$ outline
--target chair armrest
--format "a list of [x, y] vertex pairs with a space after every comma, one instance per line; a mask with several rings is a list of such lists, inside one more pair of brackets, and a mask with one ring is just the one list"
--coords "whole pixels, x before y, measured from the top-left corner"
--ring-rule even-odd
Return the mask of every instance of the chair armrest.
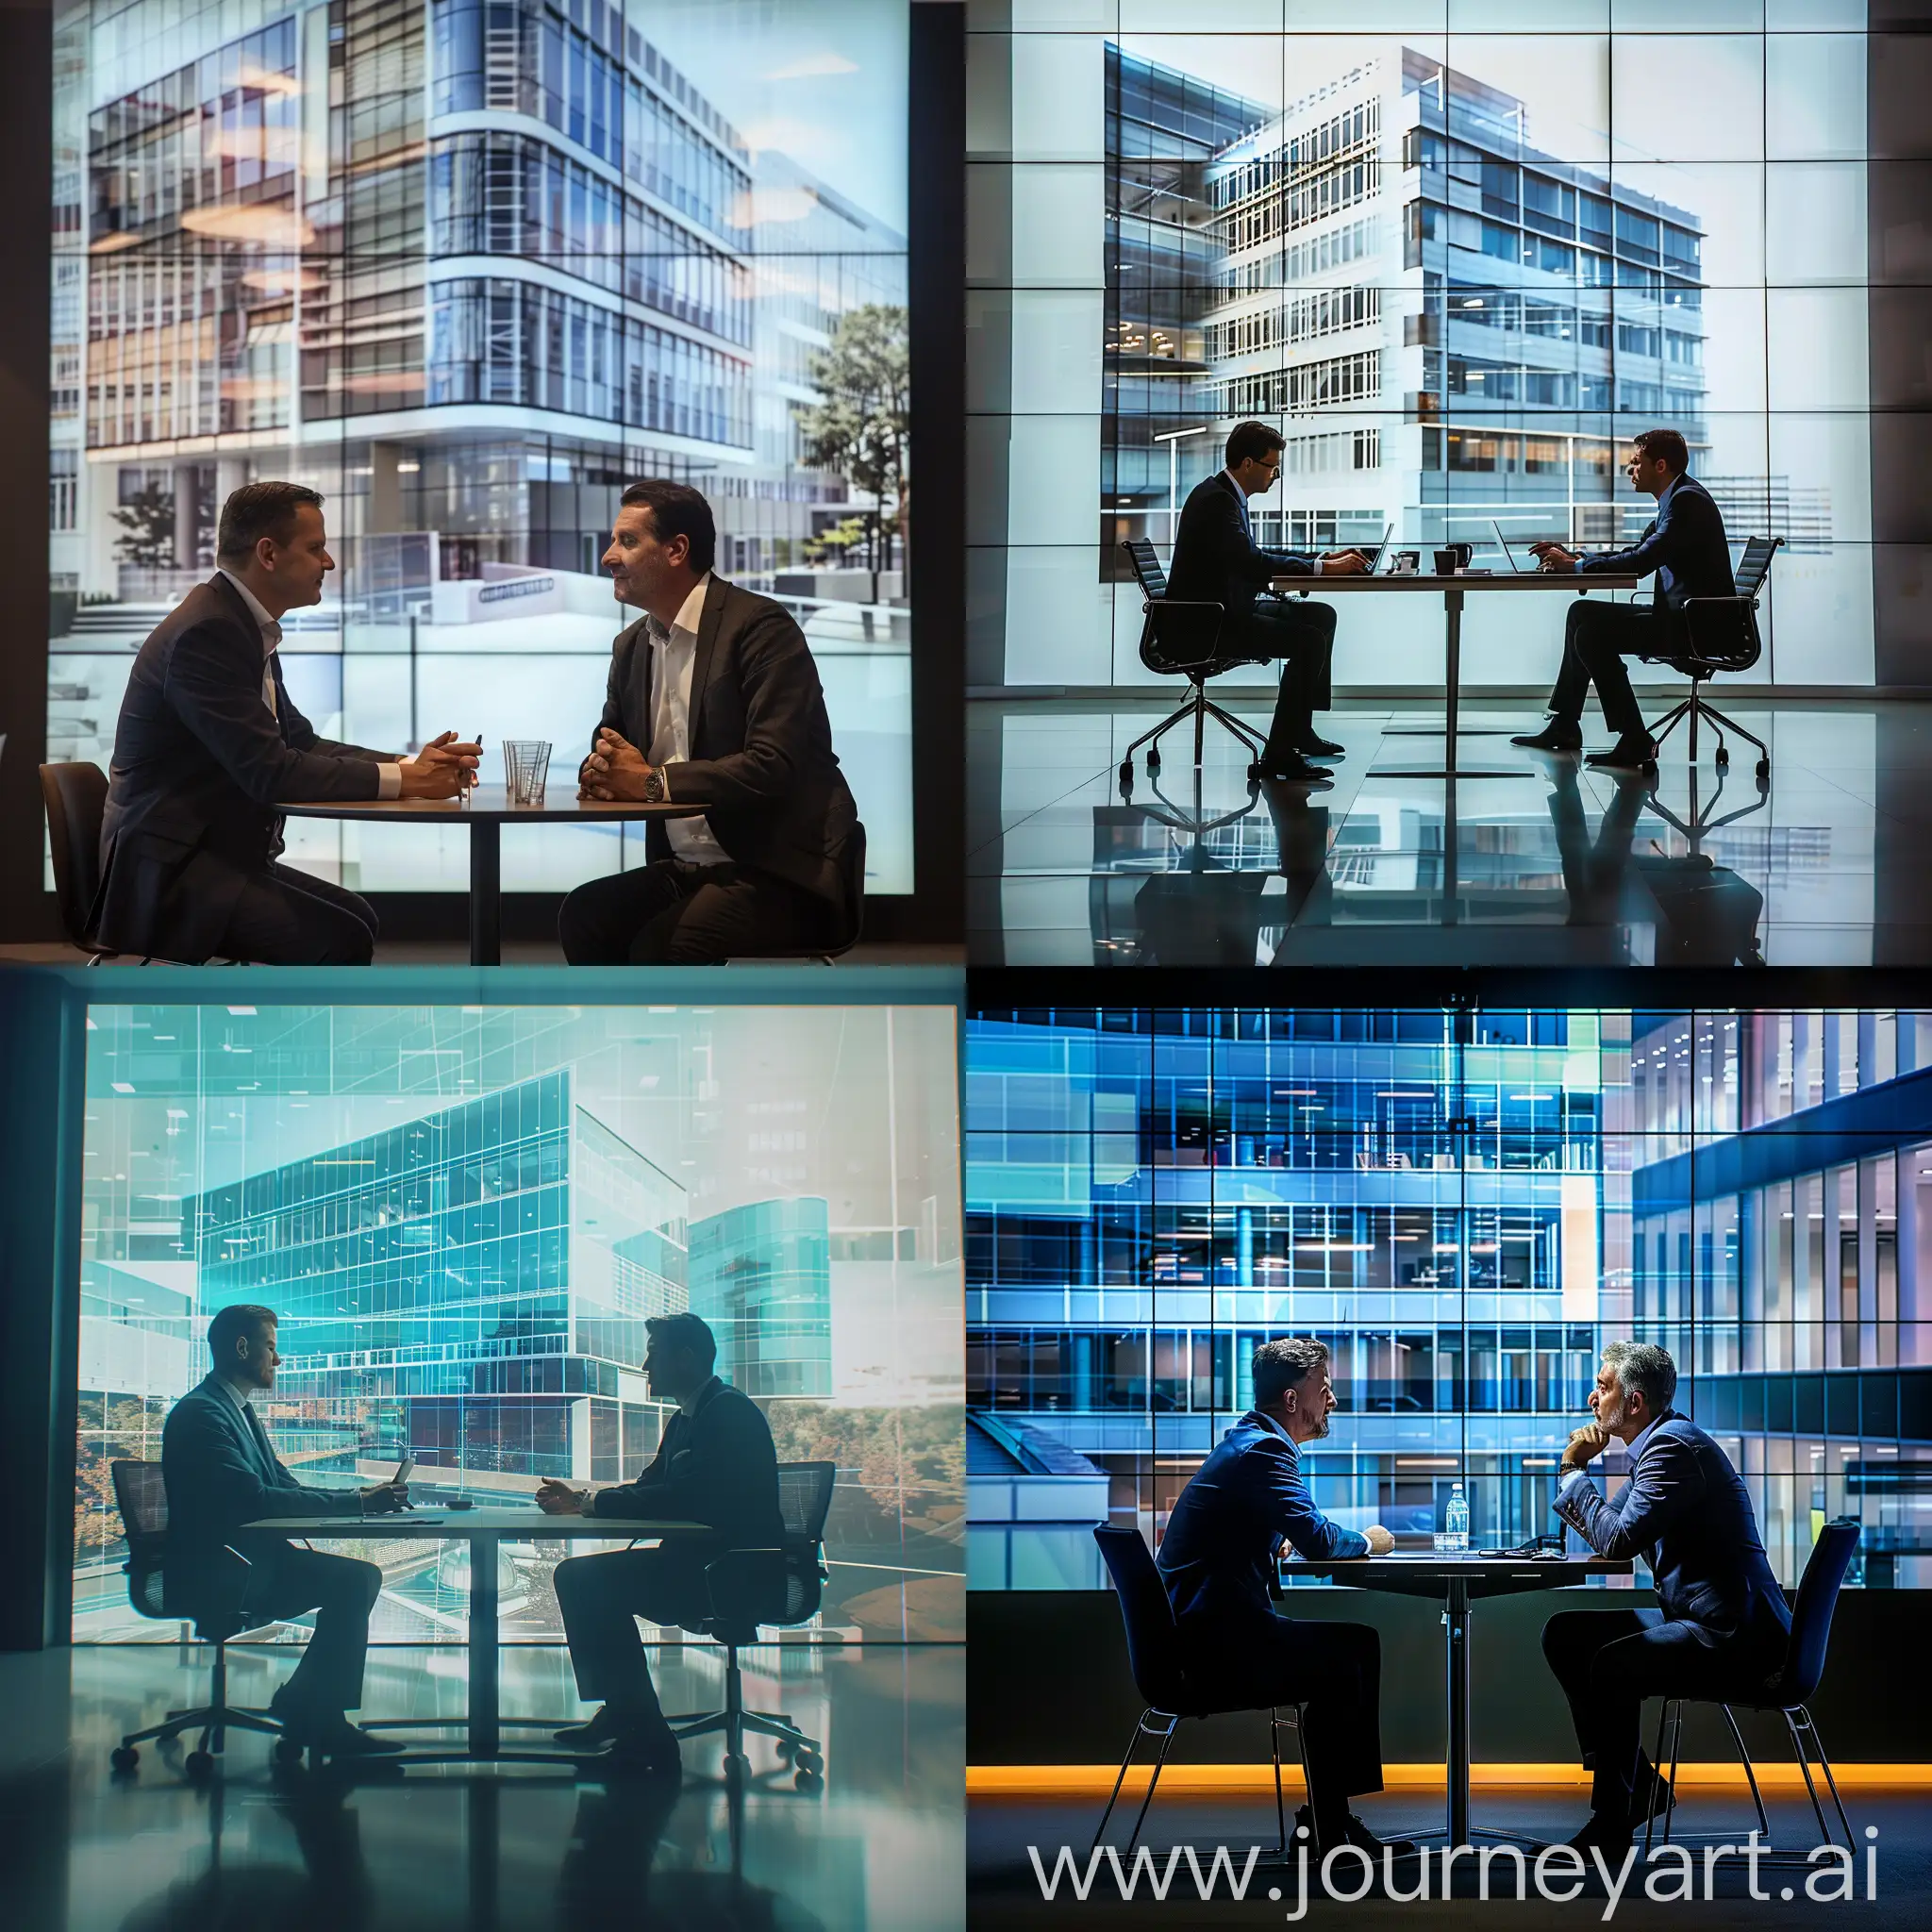
[[1696, 597], [1686, 599], [1681, 608], [1686, 611], [1714, 608], [1727, 608], [1747, 607], [1755, 610], [1758, 601], [1755, 596], [1734, 594], [1721, 597]]
[[1204, 600], [1178, 600], [1164, 596], [1157, 599], [1144, 599], [1143, 609], [1212, 611], [1224, 616], [1225, 607], [1222, 603]]

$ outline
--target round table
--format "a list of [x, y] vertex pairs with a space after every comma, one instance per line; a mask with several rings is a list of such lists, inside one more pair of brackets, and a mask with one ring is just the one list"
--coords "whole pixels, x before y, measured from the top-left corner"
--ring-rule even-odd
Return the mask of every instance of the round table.
[[702, 816], [704, 807], [687, 804], [596, 801], [577, 797], [572, 778], [549, 789], [541, 805], [521, 806], [510, 803], [505, 786], [475, 786], [463, 799], [408, 799], [278, 803], [275, 809], [288, 816], [385, 824], [459, 824], [467, 828], [470, 841], [470, 961], [474, 966], [501, 964], [500, 828], [507, 823], [607, 823]]

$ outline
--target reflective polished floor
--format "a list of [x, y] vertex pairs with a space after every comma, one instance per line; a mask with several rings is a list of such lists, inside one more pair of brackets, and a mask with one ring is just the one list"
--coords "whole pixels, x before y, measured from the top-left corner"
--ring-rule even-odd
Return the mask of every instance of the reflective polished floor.
[[[755, 1776], [736, 1823], [715, 1774], [722, 1748], [715, 1737], [686, 1744], [684, 1788], [666, 1799], [652, 1785], [553, 1775], [549, 1767], [425, 1768], [347, 1781], [271, 1768], [265, 1740], [231, 1734], [225, 1775], [206, 1790], [185, 1780], [179, 1755], [145, 1747], [132, 1775], [111, 1774], [108, 1755], [124, 1731], [200, 1698], [208, 1684], [205, 1653], [134, 1643], [0, 1658], [0, 1924], [38, 1932], [521, 1932], [525, 1927], [784, 1928], [786, 1932], [958, 1927], [963, 1915], [963, 1647], [774, 1645], [742, 1653], [748, 1704], [789, 1711], [826, 1747], [824, 1790], [797, 1791], [760, 1740], [751, 1745]], [[384, 1647], [371, 1652], [365, 1717], [450, 1715], [463, 1705], [462, 1650]], [[502, 1689], [506, 1714], [575, 1711], [562, 1650], [529, 1647], [506, 1652]], [[721, 1699], [722, 1654], [706, 1645], [656, 1654], [667, 1708], [709, 1708]], [[291, 1667], [286, 1653], [231, 1651], [231, 1697], [260, 1705]]]
[[[1347, 749], [1328, 787], [1251, 785], [1240, 744], [1210, 720], [1198, 774], [1185, 724], [1165, 740], [1162, 769], [1122, 782], [1122, 756], [1182, 694], [1164, 687], [1144, 700], [985, 699], [969, 708], [969, 963], [1022, 966], [1491, 965], [1913, 965], [1932, 963], [1932, 706], [1884, 702], [1762, 704], [1724, 692], [1723, 707], [1771, 747], [1771, 773], [1759, 780], [1755, 747], [1735, 740], [1727, 768], [1707, 722], [1692, 768], [1682, 729], [1665, 744], [1654, 784], [1585, 770], [1578, 759], [1512, 747], [1508, 734], [1540, 728], [1542, 708], [1529, 702], [1465, 706], [1456, 781], [1406, 774], [1444, 762], [1441, 704], [1342, 705], [1317, 722]], [[1228, 702], [1227, 708], [1263, 730], [1272, 699]], [[1591, 748], [1608, 742], [1592, 710], [1584, 724]]]

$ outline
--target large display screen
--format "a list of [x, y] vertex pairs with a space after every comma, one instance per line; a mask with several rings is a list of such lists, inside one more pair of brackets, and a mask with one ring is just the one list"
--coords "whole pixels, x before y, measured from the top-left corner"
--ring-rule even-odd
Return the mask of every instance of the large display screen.
[[[49, 758], [108, 763], [132, 653], [169, 608], [210, 573], [220, 505], [242, 482], [289, 477], [321, 490], [336, 568], [320, 607], [289, 614], [281, 654], [291, 694], [323, 735], [391, 749], [454, 728], [488, 740], [485, 780], [500, 779], [503, 738], [546, 738], [573, 772], [599, 719], [611, 639], [626, 621], [599, 565], [623, 487], [648, 475], [689, 481], [712, 502], [722, 575], [787, 604], [807, 633], [825, 689], [835, 741], [868, 830], [868, 888], [911, 891], [907, 251], [908, 0], [60, 0], [56, 22]], [[290, 829], [291, 861], [361, 891], [457, 889], [465, 877], [461, 833], [308, 823]], [[642, 859], [636, 830], [530, 826], [505, 841], [505, 886], [555, 891]]]
[[[974, 264], [976, 677], [987, 684], [1140, 682], [1141, 598], [1118, 554], [1123, 540], [1150, 538], [1164, 556], [1188, 491], [1216, 469], [1234, 422], [1260, 418], [1287, 438], [1280, 483], [1249, 505], [1257, 542], [1304, 552], [1354, 543], [1473, 543], [1477, 567], [1504, 569], [1539, 537], [1608, 549], [1635, 540], [1653, 508], [1619, 474], [1631, 434], [1652, 426], [1680, 430], [1734, 540], [1780, 535], [1757, 677], [1785, 684], [1870, 686], [1874, 677], [1868, 331], [1866, 42], [1863, 0], [1584, 6], [1547, 18], [1517, 0], [1397, 0], [1388, 6], [1167, 5], [978, 33], [972, 70], [979, 226]], [[1353, 599], [1342, 613], [1334, 675], [1348, 687], [1439, 686], [1442, 639], [1407, 599]], [[1546, 687], [1559, 659], [1562, 628], [1541, 600], [1473, 598], [1465, 625], [1463, 681]]]
[[1746, 1480], [1774, 1568], [1794, 1585], [1823, 1521], [1848, 1514], [1863, 1524], [1857, 1579], [1869, 1587], [1924, 1587], [1931, 1524], [1923, 1478], [1932, 1437], [1932, 1014], [1894, 1011], [1124, 1009], [980, 1013], [968, 1023], [967, 1063], [971, 1584], [986, 1589], [1104, 1588], [1091, 1526], [1111, 1519], [1158, 1542], [1175, 1494], [1252, 1397], [1249, 1360], [1259, 1340], [1310, 1334], [1329, 1343], [1339, 1404], [1330, 1437], [1304, 1451], [1318, 1502], [1341, 1521], [1420, 1532], [1441, 1527], [1452, 1484], [1463, 1484], [1480, 1547], [1552, 1531], [1557, 1455], [1586, 1414], [1601, 1345], [1617, 1338], [1662, 1343], [1680, 1372], [1675, 1406], [1713, 1433]]
[[[93, 1008], [89, 1017], [73, 1633], [77, 1641], [173, 1638], [175, 1625], [144, 1621], [129, 1607], [110, 1469], [114, 1459], [158, 1460], [168, 1408], [208, 1372], [208, 1320], [233, 1302], [275, 1307], [283, 1363], [274, 1391], [255, 1399], [278, 1453], [300, 1479], [331, 1488], [385, 1479], [409, 1456], [418, 1500], [529, 1501], [542, 1477], [628, 1482], [653, 1455], [667, 1411], [641, 1375], [648, 1317], [691, 1308], [713, 1328], [720, 1374], [764, 1409], [782, 1461], [834, 1460], [840, 1472], [824, 1543], [829, 1575], [815, 1628], [827, 1641], [958, 1641], [964, 1632], [961, 1297], [956, 1012], [949, 1007], [352, 1008], [153, 1005]], [[394, 1642], [461, 1641], [469, 1583], [460, 1544], [354, 1541], [339, 1545], [384, 1568], [374, 1634]], [[561, 1630], [549, 1575], [568, 1547], [544, 1539], [534, 1508], [530, 1537], [505, 1546], [501, 1582], [507, 1636], [553, 1641]]]

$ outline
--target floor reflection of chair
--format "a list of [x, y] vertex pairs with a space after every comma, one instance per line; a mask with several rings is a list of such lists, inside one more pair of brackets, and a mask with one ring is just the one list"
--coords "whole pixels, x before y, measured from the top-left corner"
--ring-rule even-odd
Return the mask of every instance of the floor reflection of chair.
[[1689, 767], [1688, 816], [1680, 816], [1650, 791], [1647, 806], [1687, 840], [1687, 853], [1638, 855], [1635, 868], [1656, 901], [1660, 914], [1654, 964], [1736, 964], [1757, 967], [1767, 963], [1756, 929], [1765, 905], [1762, 892], [1730, 867], [1719, 864], [1702, 850], [1707, 835], [1768, 807], [1770, 782], [1762, 766], [1756, 775], [1756, 799], [1728, 812], [1713, 817], [1725, 787], [1726, 772], [1721, 767], [1716, 792], [1700, 809], [1697, 766]]

